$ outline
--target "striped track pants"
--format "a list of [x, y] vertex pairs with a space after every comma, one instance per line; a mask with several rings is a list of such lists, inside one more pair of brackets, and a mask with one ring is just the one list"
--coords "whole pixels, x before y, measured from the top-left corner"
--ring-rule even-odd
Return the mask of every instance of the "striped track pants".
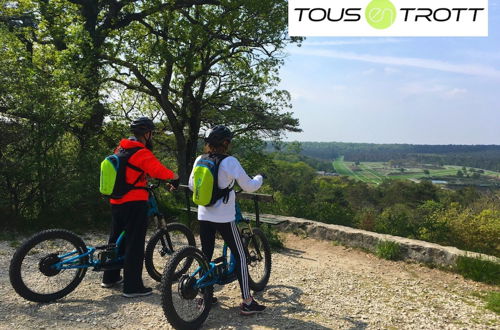
[[236, 225], [234, 221], [226, 223], [219, 223], [202, 220], [200, 220], [200, 237], [202, 245], [202, 250], [206, 257], [211, 261], [213, 255], [215, 243], [215, 236], [216, 232], [220, 233], [223, 239], [235, 257], [236, 263], [236, 273], [239, 283], [243, 299], [247, 299], [251, 298], [248, 281], [248, 268], [245, 254], [242, 242]]

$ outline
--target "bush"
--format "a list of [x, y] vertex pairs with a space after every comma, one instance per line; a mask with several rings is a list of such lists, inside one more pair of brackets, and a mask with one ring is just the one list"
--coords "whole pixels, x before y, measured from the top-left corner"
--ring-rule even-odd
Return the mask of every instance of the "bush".
[[500, 264], [491, 261], [475, 258], [464, 256], [460, 256], [457, 260], [455, 271], [460, 274], [464, 277], [477, 281], [495, 285], [500, 285]]
[[391, 241], [382, 241], [377, 244], [376, 251], [376, 255], [381, 258], [389, 260], [397, 260], [401, 259], [402, 255], [401, 252], [401, 248], [399, 244], [395, 242]]
[[417, 230], [412, 226], [413, 224], [414, 210], [408, 206], [401, 204], [396, 204], [392, 206], [387, 208], [377, 217], [375, 226], [375, 230], [378, 232], [387, 234], [392, 235], [406, 237], [416, 237], [415, 233]]
[[260, 228], [264, 233], [270, 244], [272, 250], [274, 251], [282, 249], [284, 246], [284, 244], [281, 237], [279, 236], [277, 231], [269, 226], [265, 225], [266, 226], [261, 226]]
[[461, 208], [455, 205], [440, 214], [438, 222], [443, 222], [449, 229], [446, 241], [440, 243], [446, 243], [462, 249], [466, 249], [472, 251], [484, 253], [500, 257], [500, 209], [491, 209], [475, 210], [471, 208]]
[[367, 208], [357, 212], [355, 219], [356, 226], [354, 227], [361, 229], [369, 231], [373, 231], [375, 230], [375, 226], [377, 214], [376, 210]]

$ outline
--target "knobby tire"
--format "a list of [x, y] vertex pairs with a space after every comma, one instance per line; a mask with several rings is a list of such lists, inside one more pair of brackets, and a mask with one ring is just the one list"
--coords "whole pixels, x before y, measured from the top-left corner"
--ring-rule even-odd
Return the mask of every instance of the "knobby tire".
[[[84, 254], [87, 250], [86, 246], [81, 238], [71, 231], [60, 229], [52, 229], [40, 232], [32, 236], [17, 249], [11, 261], [9, 269], [9, 275], [10, 281], [14, 289], [21, 297], [34, 302], [50, 302], [62, 298], [74, 290], [80, 283], [86, 274], [87, 268], [82, 268], [75, 270], [67, 270], [75, 272], [74, 278], [64, 287], [57, 291], [48, 293], [41, 293], [37, 292], [26, 284], [22, 274], [23, 262], [27, 256], [31, 257], [37, 253], [36, 246], [44, 242], [54, 240], [61, 240], [69, 243], [77, 250], [78, 254]], [[65, 269], [49, 276], [45, 275], [38, 266], [36, 270], [32, 269], [32, 275], [35, 277], [40, 276], [40, 280], [51, 277], [55, 278], [60, 274], [65, 272]], [[79, 260], [80, 264], [88, 264], [88, 256]], [[39, 262], [50, 254], [42, 251]], [[71, 252], [71, 250], [67, 251], [59, 251], [61, 254]], [[38, 274], [33, 274], [35, 270]]]
[[[155, 280], [159, 282], [161, 281], [164, 267], [169, 261], [174, 253], [186, 245], [175, 245], [173, 241], [173, 251], [168, 247], [163, 246], [164, 243], [168, 245], [167, 234], [171, 239], [172, 237], [171, 233], [175, 232], [179, 232], [185, 237], [181, 240], [191, 246], [195, 247], [196, 246], [194, 234], [192, 232], [188, 227], [180, 223], [171, 223], [167, 224], [166, 228], [157, 230], [149, 240], [146, 247], [145, 254], [145, 266], [149, 275]], [[155, 253], [160, 253], [159, 249], [166, 249], [166, 253], [160, 260], [155, 262]], [[189, 268], [189, 265], [185, 266]]]

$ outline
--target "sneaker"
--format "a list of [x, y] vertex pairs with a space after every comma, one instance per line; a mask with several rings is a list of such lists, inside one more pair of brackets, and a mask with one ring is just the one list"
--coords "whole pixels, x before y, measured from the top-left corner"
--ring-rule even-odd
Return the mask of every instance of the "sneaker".
[[120, 279], [114, 282], [107, 283], [103, 282], [101, 283], [101, 287], [104, 288], [110, 288], [123, 283], [123, 278], [120, 278]]
[[132, 298], [136, 297], [147, 296], [152, 294], [152, 288], [148, 288], [146, 287], [136, 292], [131, 293], [127, 293], [123, 292], [122, 295], [123, 297]]
[[249, 304], [241, 303], [240, 308], [240, 314], [243, 315], [251, 315], [257, 313], [259, 313], [265, 310], [266, 306], [258, 304], [255, 300], [251, 300], [253, 301]]

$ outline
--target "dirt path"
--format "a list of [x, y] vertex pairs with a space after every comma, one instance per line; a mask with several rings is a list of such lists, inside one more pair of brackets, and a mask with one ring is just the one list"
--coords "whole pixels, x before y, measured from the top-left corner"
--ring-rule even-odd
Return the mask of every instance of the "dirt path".
[[[273, 254], [273, 266], [271, 279], [265, 292], [255, 294], [256, 299], [268, 306], [267, 312], [258, 316], [243, 317], [238, 314], [239, 290], [236, 283], [214, 289], [220, 303], [211, 312], [203, 329], [401, 329], [498, 329], [500, 325], [500, 316], [484, 308], [484, 302], [475, 295], [480, 292], [497, 288], [465, 280], [460, 276], [412, 264], [382, 260], [372, 255], [326, 242], [285, 235], [286, 250]], [[13, 292], [8, 279], [8, 265], [14, 250], [8, 242], [0, 242], [0, 329], [111, 329], [170, 329], [160, 306], [159, 285], [144, 274], [145, 284], [155, 288], [153, 296], [132, 299], [122, 298], [118, 289], [103, 289], [99, 287], [101, 273], [89, 271], [82, 283], [73, 293], [56, 303], [38, 304], [26, 301]], [[97, 240], [104, 241], [104, 235]], [[86, 242], [94, 240], [85, 237]]]

